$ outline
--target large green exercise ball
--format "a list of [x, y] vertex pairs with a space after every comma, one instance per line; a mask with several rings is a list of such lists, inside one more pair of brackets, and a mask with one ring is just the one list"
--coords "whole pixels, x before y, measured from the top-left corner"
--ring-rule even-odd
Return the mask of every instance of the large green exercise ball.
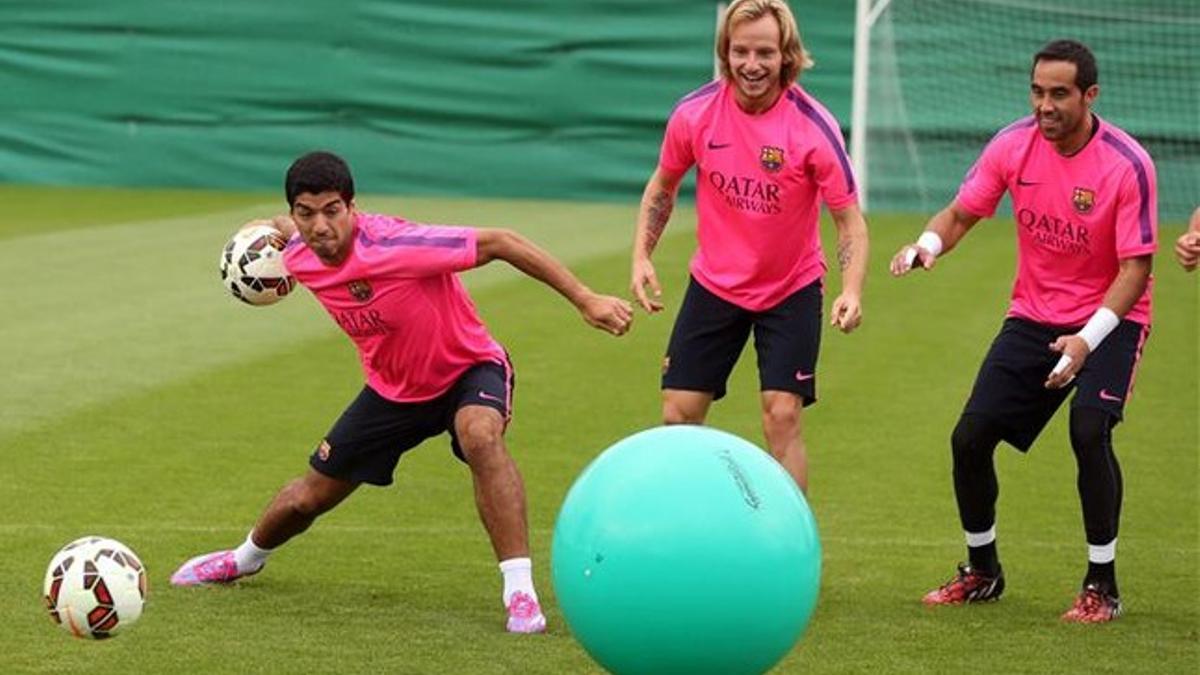
[[717, 674], [764, 673], [786, 655], [802, 635], [817, 602], [821, 567], [821, 551], [816, 524], [804, 497], [788, 473], [767, 453], [739, 437], [706, 426], [658, 427], [635, 434], [609, 447], [584, 470], [568, 493], [556, 520], [552, 548], [552, 574], [558, 601], [572, 633], [598, 663], [615, 674]]

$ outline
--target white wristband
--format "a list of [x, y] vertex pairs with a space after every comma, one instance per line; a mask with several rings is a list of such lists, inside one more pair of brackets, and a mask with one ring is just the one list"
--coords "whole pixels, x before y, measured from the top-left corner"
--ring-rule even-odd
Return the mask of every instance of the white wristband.
[[1101, 306], [1093, 315], [1082, 329], [1076, 334], [1087, 343], [1090, 351], [1094, 351], [1110, 332], [1119, 325], [1120, 320], [1114, 312], [1107, 307]]
[[924, 231], [916, 241], [916, 245], [930, 252], [934, 257], [939, 256], [943, 249], [943, 242], [941, 238], [936, 232], [930, 231]]
[[[924, 231], [915, 242], [915, 246], [925, 249], [929, 252], [936, 258], [943, 251], [943, 243], [940, 237], [936, 232], [930, 231]], [[911, 247], [906, 254], [905, 258], [905, 262], [908, 267], [911, 267], [915, 261], [917, 256], [917, 250]]]

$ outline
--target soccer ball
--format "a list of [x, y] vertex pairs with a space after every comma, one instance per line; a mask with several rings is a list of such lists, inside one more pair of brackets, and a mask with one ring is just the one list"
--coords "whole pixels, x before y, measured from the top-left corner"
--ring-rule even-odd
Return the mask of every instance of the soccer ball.
[[220, 256], [219, 267], [222, 282], [232, 295], [245, 303], [258, 306], [274, 304], [289, 294], [295, 286], [295, 279], [287, 273], [283, 263], [283, 252], [287, 242], [279, 231], [269, 225], [257, 224], [238, 231], [225, 246]]
[[146, 571], [139, 559], [127, 546], [115, 540], [96, 536], [85, 536], [69, 543], [56, 553], [48, 566], [44, 582], [43, 597], [51, 619], [78, 638], [104, 639], [117, 634], [136, 622], [142, 613], [146, 594]]

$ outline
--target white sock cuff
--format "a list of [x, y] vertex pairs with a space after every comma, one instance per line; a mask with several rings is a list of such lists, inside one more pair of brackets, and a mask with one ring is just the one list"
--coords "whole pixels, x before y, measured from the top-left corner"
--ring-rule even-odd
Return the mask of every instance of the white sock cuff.
[[532, 565], [531, 558], [527, 557], [511, 558], [499, 562], [499, 568], [502, 573], [507, 573], [511, 571], [528, 570], [532, 570]]
[[267, 549], [259, 547], [253, 540], [252, 536], [253, 534], [253, 529], [247, 536], [244, 545], [248, 547], [248, 550], [256, 554], [263, 555], [269, 554], [274, 549]]
[[1110, 542], [1103, 545], [1098, 545], [1088, 544], [1088, 556], [1089, 562], [1101, 564], [1112, 562], [1115, 558], [1115, 552], [1117, 541], [1116, 537]]
[[994, 524], [992, 527], [985, 531], [976, 533], [964, 531], [966, 542], [968, 547], [980, 547], [994, 542], [996, 538], [996, 528]]

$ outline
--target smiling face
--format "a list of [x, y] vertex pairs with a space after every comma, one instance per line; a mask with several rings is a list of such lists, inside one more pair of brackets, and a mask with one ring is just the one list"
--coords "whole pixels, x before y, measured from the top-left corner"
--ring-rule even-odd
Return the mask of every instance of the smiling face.
[[352, 247], [355, 211], [353, 201], [347, 203], [338, 191], [330, 190], [316, 194], [305, 192], [296, 196], [291, 209], [291, 215], [304, 242], [325, 265], [336, 266], [345, 260]]
[[736, 98], [741, 108], [748, 112], [760, 112], [769, 108], [777, 99], [782, 91], [781, 72], [783, 65], [783, 55], [781, 49], [781, 29], [774, 15], [767, 14], [757, 19], [744, 21], [731, 26], [728, 54], [729, 73], [735, 88]]
[[1099, 92], [1098, 85], [1093, 84], [1085, 91], [1081, 91], [1076, 83], [1077, 66], [1069, 61], [1055, 60], [1038, 60], [1033, 69], [1030, 88], [1030, 102], [1042, 136], [1055, 144], [1061, 153], [1070, 154], [1083, 146], [1090, 136], [1091, 128], [1090, 108]]

